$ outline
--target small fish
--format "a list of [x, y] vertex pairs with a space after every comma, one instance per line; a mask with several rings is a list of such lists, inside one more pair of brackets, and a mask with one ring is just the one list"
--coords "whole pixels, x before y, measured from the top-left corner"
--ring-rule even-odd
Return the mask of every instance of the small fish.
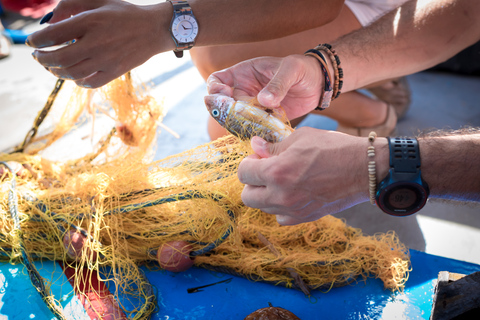
[[272, 109], [265, 108], [260, 106], [254, 102], [240, 101], [236, 101], [232, 98], [224, 95], [216, 94], [205, 96], [205, 103], [210, 114], [219, 124], [231, 133], [241, 139], [249, 139], [254, 136], [260, 136], [265, 140], [271, 142], [278, 142], [283, 140], [294, 131], [291, 127], [280, 119], [279, 112]]

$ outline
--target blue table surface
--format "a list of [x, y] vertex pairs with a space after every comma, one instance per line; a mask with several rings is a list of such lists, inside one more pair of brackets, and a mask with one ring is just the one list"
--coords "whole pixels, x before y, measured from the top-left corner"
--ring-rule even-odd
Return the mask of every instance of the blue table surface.
[[[290, 310], [302, 320], [315, 319], [429, 319], [436, 280], [440, 271], [469, 274], [480, 270], [480, 265], [459, 261], [411, 250], [412, 271], [403, 293], [393, 293], [383, 288], [383, 283], [377, 279], [370, 279], [351, 285], [333, 289], [327, 293], [315, 290], [310, 298], [299, 291], [261, 282], [253, 282], [240, 277], [220, 273], [216, 273], [195, 267], [183, 273], [174, 273], [163, 271], [151, 271], [142, 267], [148, 279], [157, 291], [158, 307], [152, 319], [172, 320], [177, 319], [242, 319], [255, 310], [272, 305]], [[51, 314], [32, 285], [23, 266], [4, 263], [0, 265], [0, 318], [15, 319], [54, 319]], [[52, 292], [61, 303], [69, 319], [89, 319], [58, 264], [47, 261], [35, 262], [42, 276], [54, 282], [51, 287]], [[188, 293], [187, 288], [198, 287], [228, 279], [232, 280], [207, 287], [196, 293]]]

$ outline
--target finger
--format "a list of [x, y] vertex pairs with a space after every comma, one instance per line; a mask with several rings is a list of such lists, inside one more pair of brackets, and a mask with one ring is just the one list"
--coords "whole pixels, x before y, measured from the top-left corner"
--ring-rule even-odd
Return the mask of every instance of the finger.
[[73, 80], [80, 80], [86, 78], [91, 75], [92, 75], [96, 72], [100, 71], [96, 63], [91, 59], [87, 59], [71, 67], [65, 68], [48, 68], [50, 72], [60, 79]]
[[50, 51], [40, 50], [35, 50], [33, 53], [33, 57], [41, 64], [45, 67], [52, 68], [68, 68], [73, 66], [88, 58], [91, 54], [91, 50], [87, 50], [81, 44], [81, 40], [80, 40], [72, 44], [65, 46], [62, 48]]
[[103, 71], [99, 71], [85, 78], [78, 80], [74, 81], [78, 86], [91, 89], [94, 88], [98, 88], [108, 83], [117, 78], [118, 77], [114, 74], [110, 72]]
[[251, 145], [253, 150], [258, 157], [262, 158], [266, 158], [270, 157], [269, 147], [268, 145], [269, 143], [260, 137], [256, 136], [254, 136], [251, 140]]
[[291, 139], [287, 139], [283, 141], [276, 143], [270, 143], [266, 141], [260, 137], [254, 136], [251, 140], [251, 145], [254, 152], [261, 158], [269, 158], [273, 156], [278, 155], [285, 151], [291, 143]]
[[269, 206], [267, 204], [269, 197], [267, 196], [268, 192], [267, 188], [263, 186], [257, 186], [245, 185], [241, 195], [242, 200], [244, 204], [248, 207], [261, 209]]
[[276, 215], [276, 219], [279, 224], [282, 225], [286, 226], [291, 225], [296, 225], [302, 223], [307, 222], [302, 219], [298, 219], [287, 215]]
[[207, 90], [209, 94], [223, 94], [227, 96], [232, 96], [233, 94], [233, 89], [231, 86], [224, 83], [217, 77], [213, 74], [208, 77], [207, 82]]
[[247, 159], [247, 158], [250, 159], [255, 159], [257, 160], [262, 158], [256, 154], [252, 154], [244, 158]]
[[78, 19], [79, 15], [74, 17], [70, 18], [49, 26], [28, 36], [26, 43], [29, 46], [35, 48], [44, 48], [63, 44], [79, 38], [84, 35], [87, 28], [87, 26], [81, 23], [81, 19]]
[[255, 159], [251, 157], [246, 157], [248, 158], [243, 159], [239, 165], [237, 172], [237, 175], [241, 183], [256, 186], [267, 186], [267, 181], [264, 176], [265, 169], [267, 164], [266, 162], [270, 159]]
[[273, 108], [279, 106], [281, 102], [285, 97], [290, 89], [296, 82], [296, 77], [291, 74], [296, 72], [297, 67], [293, 65], [292, 58], [288, 57], [283, 60], [278, 69], [272, 78], [266, 86], [258, 93], [257, 98], [260, 103], [264, 106]]

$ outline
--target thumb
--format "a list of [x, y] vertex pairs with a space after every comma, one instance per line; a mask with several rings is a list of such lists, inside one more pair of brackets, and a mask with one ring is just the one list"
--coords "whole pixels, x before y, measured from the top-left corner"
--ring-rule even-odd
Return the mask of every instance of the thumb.
[[279, 224], [283, 226], [295, 225], [303, 222], [290, 216], [284, 215], [276, 215], [276, 219]]
[[[269, 108], [274, 108], [279, 106], [281, 101], [283, 100], [284, 95], [280, 95], [280, 97], [277, 93], [273, 93], [276, 91], [274, 87], [270, 86], [270, 82], [267, 86], [258, 93], [257, 98], [258, 102], [263, 106]], [[275, 91], [273, 92], [270, 91]]]
[[284, 59], [280, 65], [278, 69], [272, 78], [266, 86], [258, 93], [257, 98], [260, 104], [266, 107], [273, 108], [278, 107], [287, 94], [290, 89], [294, 84], [295, 81], [292, 76], [292, 71], [289, 66], [289, 62]]
[[222, 94], [231, 97], [233, 96], [233, 88], [229, 85], [226, 84], [222, 79], [226, 77], [226, 73], [223, 71], [219, 71], [221, 72], [216, 72], [210, 75], [207, 79], [207, 92], [210, 94]]
[[258, 136], [254, 136], [251, 140], [251, 146], [256, 155], [257, 155], [261, 158], [267, 158], [278, 155], [279, 154], [284, 151], [285, 147], [285, 146], [284, 142], [272, 143], [268, 142], [262, 138]]
[[256, 136], [253, 136], [251, 140], [251, 146], [254, 152], [261, 158], [268, 158], [272, 155], [270, 155], [269, 144], [271, 144], [260, 137]]

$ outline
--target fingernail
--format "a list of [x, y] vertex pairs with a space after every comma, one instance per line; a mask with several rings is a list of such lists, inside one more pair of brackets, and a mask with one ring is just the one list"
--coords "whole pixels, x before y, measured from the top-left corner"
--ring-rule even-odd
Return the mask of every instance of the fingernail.
[[32, 53], [32, 57], [36, 60], [38, 61], [36, 55], [36, 51], [33, 51]]
[[274, 96], [269, 90], [265, 89], [264, 88], [261, 92], [264, 98], [269, 100], [273, 100]]
[[51, 12], [50, 12], [43, 17], [40, 22], [40, 24], [42, 24], [46, 23], [50, 21], [53, 15], [53, 11]]
[[281, 225], [285, 225], [288, 220], [288, 216], [280, 215], [276, 215], [276, 219], [279, 224]]
[[273, 93], [268, 90], [268, 89], [265, 88], [261, 90], [257, 96], [258, 99], [261, 104], [265, 106], [271, 106], [274, 104], [272, 103], [275, 99], [275, 97]]
[[256, 146], [263, 149], [267, 145], [267, 141], [266, 141], [260, 137], [256, 136], [254, 136], [253, 138], [252, 136], [251, 143], [252, 147]]
[[28, 38], [25, 40], [25, 45], [28, 45], [26, 46], [32, 47]]

